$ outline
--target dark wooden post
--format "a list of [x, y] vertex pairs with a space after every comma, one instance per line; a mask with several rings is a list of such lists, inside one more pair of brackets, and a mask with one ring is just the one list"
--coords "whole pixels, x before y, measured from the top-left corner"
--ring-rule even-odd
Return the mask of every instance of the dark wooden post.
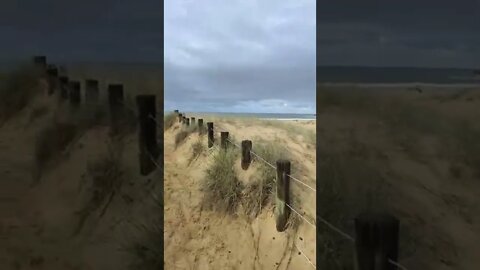
[[203, 134], [203, 119], [198, 119], [198, 126], [199, 134]]
[[185, 126], [186, 124], [186, 118], [187, 117], [183, 116], [182, 122]]
[[59, 78], [60, 84], [60, 98], [65, 100], [68, 99], [69, 87], [69, 78], [66, 76], [62, 76]]
[[42, 69], [45, 70], [47, 66], [47, 61], [46, 56], [34, 56], [33, 58], [33, 62], [34, 66]]
[[195, 123], [195, 117], [191, 117], [191, 121], [192, 127]]
[[281, 232], [285, 230], [290, 212], [290, 210], [286, 204], [290, 204], [289, 199], [289, 183], [290, 179], [288, 175], [290, 174], [290, 161], [286, 160], [278, 160], [276, 163], [277, 167], [276, 192], [276, 227], [277, 231]]
[[208, 139], [208, 148], [209, 148], [213, 147], [214, 141], [214, 127], [213, 122], [207, 122]]
[[243, 170], [247, 170], [248, 168], [251, 163], [251, 157], [252, 141], [248, 140], [243, 140], [241, 144], [242, 150], [241, 148], [242, 153], [241, 166]]
[[183, 118], [183, 114], [181, 113], [179, 113], [178, 116], [179, 122], [182, 122]]
[[122, 120], [123, 116], [123, 99], [124, 101], [123, 84], [110, 84], [108, 87], [108, 94], [109, 102], [112, 133], [114, 134], [118, 132], [120, 128], [120, 124]]
[[189, 126], [190, 124], [190, 119], [188, 118], [185, 119], [186, 126]]
[[75, 108], [79, 106], [81, 102], [81, 85], [79, 81], [70, 81], [69, 85], [70, 85], [69, 89], [70, 91], [69, 95], [70, 101], [71, 106]]
[[226, 150], [228, 146], [228, 140], [229, 132], [223, 131], [221, 133], [221, 147]]
[[390, 263], [389, 259], [395, 262], [398, 260], [399, 242], [399, 220], [392, 216], [387, 214], [362, 213], [355, 220], [356, 241], [355, 239], [357, 270], [369, 270], [373, 269], [386, 270], [396, 270], [398, 267]]
[[56, 92], [55, 91], [58, 85], [58, 69], [53, 65], [49, 65], [47, 69], [47, 73], [48, 77], [47, 78], [49, 87], [48, 88], [48, 95], [51, 95]]
[[98, 80], [88, 79], [87, 79], [85, 83], [85, 99], [86, 103], [92, 104], [93, 103], [97, 103], [99, 98], [99, 84]]
[[140, 167], [140, 175], [147, 175], [156, 169], [156, 164], [159, 154], [159, 147], [157, 141], [156, 109], [155, 95], [137, 95], [136, 100], [139, 116], [139, 147], [140, 151], [139, 155]]

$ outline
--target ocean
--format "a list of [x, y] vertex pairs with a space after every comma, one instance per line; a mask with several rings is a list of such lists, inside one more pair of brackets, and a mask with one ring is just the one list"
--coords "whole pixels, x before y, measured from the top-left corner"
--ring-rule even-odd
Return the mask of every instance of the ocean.
[[317, 66], [317, 82], [322, 83], [421, 83], [444, 84], [471, 84], [480, 83], [480, 75], [474, 75], [474, 69], [440, 68], [421, 68], [399, 67], [369, 67], [341, 66]]
[[[193, 115], [203, 115], [207, 116], [209, 115], [213, 116], [228, 117], [238, 117], [253, 118], [257, 118], [263, 120], [316, 120], [316, 114], [299, 114], [277, 113], [240, 113], [218, 112], [186, 112], [187, 116], [190, 114]], [[164, 112], [167, 113], [169, 112]]]

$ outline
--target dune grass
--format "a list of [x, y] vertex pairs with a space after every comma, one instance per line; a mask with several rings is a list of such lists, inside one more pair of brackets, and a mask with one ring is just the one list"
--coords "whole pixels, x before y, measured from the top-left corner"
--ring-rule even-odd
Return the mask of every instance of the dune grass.
[[194, 133], [194, 132], [198, 131], [198, 128], [199, 127], [190, 125], [191, 126], [186, 127], [182, 127], [175, 136], [175, 149], [182, 144], [183, 144], [190, 134]]
[[205, 142], [204, 143], [200, 137], [192, 146], [192, 154], [190, 158], [188, 163], [190, 164], [206, 151], [206, 147]]
[[174, 113], [167, 113], [164, 117], [164, 130], [168, 130], [169, 129], [176, 123], [178, 119], [176, 114]]
[[5, 75], [4, 79], [0, 83], [0, 123], [6, 121], [25, 108], [40, 91], [39, 84], [40, 74], [31, 68], [21, 67]]
[[211, 164], [206, 171], [206, 174], [201, 184], [204, 193], [203, 204], [209, 208], [223, 212], [233, 214], [236, 210], [241, 201], [241, 195], [243, 187], [239, 180], [234, 168], [234, 164], [237, 159], [237, 152], [229, 148], [226, 151], [222, 150], [214, 154]]

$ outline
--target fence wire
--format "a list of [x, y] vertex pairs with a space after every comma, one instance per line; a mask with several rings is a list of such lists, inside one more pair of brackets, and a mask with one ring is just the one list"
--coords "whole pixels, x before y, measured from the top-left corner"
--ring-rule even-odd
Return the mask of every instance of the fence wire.
[[298, 247], [294, 242], [293, 244], [295, 247], [304, 257], [310, 264], [315, 270], [316, 268], [315, 264], [313, 264], [313, 263], [299, 247], [298, 249]]

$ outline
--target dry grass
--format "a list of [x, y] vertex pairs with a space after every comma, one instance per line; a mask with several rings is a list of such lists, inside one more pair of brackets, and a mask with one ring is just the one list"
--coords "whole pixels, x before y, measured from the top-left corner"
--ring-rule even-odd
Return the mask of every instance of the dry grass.
[[176, 114], [174, 113], [169, 113], [164, 116], [164, 130], [168, 130], [169, 129], [176, 123], [178, 119]]
[[87, 163], [87, 168], [86, 173], [87, 177], [86, 181], [88, 186], [88, 193], [91, 195], [84, 208], [76, 213], [79, 217], [79, 222], [74, 234], [75, 235], [79, 233], [88, 217], [103, 205], [103, 208], [99, 215], [100, 219], [105, 214], [110, 204], [115, 196], [119, 191], [122, 185], [125, 173], [122, 162], [123, 150], [123, 142], [120, 140], [115, 140], [109, 142], [107, 152], [100, 157]]
[[205, 177], [202, 182], [202, 189], [205, 195], [203, 202], [207, 207], [212, 208], [219, 211], [234, 214], [241, 200], [242, 186], [234, 169], [234, 164], [237, 159], [236, 151], [229, 149], [226, 151], [220, 151], [213, 156], [213, 160], [206, 172]]
[[[242, 194], [243, 194], [242, 202], [246, 215], [251, 218], [255, 218], [268, 203], [271, 202], [271, 196], [274, 191], [276, 175], [276, 171], [262, 161], [257, 159], [258, 167], [258, 173], [255, 179], [246, 186]], [[253, 151], [267, 161], [275, 166], [278, 159], [288, 159], [288, 153], [286, 149], [273, 142], [263, 141], [265, 140], [254, 139], [255, 143], [253, 146]]]
[[192, 155], [189, 160], [189, 164], [195, 160], [203, 154], [201, 153], [204, 153], [206, 149], [206, 146], [204, 142], [203, 142], [201, 138], [199, 138], [199, 140], [192, 145]]
[[6, 121], [25, 108], [40, 91], [38, 83], [41, 76], [33, 69], [22, 67], [4, 76], [6, 77], [0, 83], [0, 123]]
[[34, 153], [35, 161], [35, 168], [34, 180], [39, 180], [43, 171], [55, 160], [56, 160], [66, 148], [74, 139], [78, 131], [78, 127], [74, 124], [67, 122], [62, 122], [54, 120], [39, 130], [36, 136]]
[[194, 132], [198, 131], [198, 127], [196, 126], [190, 126], [188, 127], [182, 127], [180, 131], [175, 135], [175, 149], [182, 144], [183, 144], [188, 137], [188, 136]]

